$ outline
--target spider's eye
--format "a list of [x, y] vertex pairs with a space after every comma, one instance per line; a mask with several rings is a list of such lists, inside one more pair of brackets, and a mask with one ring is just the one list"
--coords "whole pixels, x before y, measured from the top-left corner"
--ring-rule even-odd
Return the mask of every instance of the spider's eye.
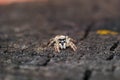
[[65, 39], [59, 39], [59, 41], [63, 41]]
[[66, 39], [59, 39], [59, 43], [65, 43], [66, 41]]
[[63, 41], [66, 42], [65, 38]]

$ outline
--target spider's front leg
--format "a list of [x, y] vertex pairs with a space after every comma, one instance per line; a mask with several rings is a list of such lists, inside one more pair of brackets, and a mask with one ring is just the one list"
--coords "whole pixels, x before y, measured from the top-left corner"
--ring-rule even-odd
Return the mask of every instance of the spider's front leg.
[[55, 41], [52, 39], [50, 39], [48, 43], [48, 47], [49, 47], [54, 44]]
[[60, 49], [58, 44], [56, 44], [55, 43], [54, 48], [56, 52], [60, 52]]
[[74, 51], [78, 50], [77, 49], [76, 45], [72, 42], [70, 42], [70, 46], [73, 50]]

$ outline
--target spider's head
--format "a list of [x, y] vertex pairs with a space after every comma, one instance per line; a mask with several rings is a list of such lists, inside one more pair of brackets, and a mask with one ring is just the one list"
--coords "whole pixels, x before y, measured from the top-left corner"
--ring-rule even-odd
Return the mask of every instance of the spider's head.
[[68, 36], [60, 35], [58, 37], [57, 35], [57, 40], [61, 49], [66, 49], [67, 45], [66, 47], [67, 41]]

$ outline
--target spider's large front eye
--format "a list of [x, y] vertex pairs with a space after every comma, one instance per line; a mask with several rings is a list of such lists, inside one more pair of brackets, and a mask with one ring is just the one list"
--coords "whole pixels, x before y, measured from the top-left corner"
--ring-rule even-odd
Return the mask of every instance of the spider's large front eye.
[[66, 41], [66, 39], [59, 39], [59, 43], [65, 43]]

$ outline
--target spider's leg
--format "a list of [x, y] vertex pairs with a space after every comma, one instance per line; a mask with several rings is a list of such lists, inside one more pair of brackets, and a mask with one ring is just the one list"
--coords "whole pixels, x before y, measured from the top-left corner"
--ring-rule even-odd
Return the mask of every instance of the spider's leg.
[[77, 41], [71, 38], [70, 37], [70, 41], [76, 43]]
[[78, 50], [77, 49], [76, 45], [72, 42], [70, 42], [70, 46], [73, 50], [74, 51]]
[[52, 40], [51, 38], [48, 43], [48, 47], [52, 45], [54, 42], [53, 38]]
[[54, 48], [56, 52], [60, 52], [59, 45], [56, 44], [55, 46], [54, 44]]

